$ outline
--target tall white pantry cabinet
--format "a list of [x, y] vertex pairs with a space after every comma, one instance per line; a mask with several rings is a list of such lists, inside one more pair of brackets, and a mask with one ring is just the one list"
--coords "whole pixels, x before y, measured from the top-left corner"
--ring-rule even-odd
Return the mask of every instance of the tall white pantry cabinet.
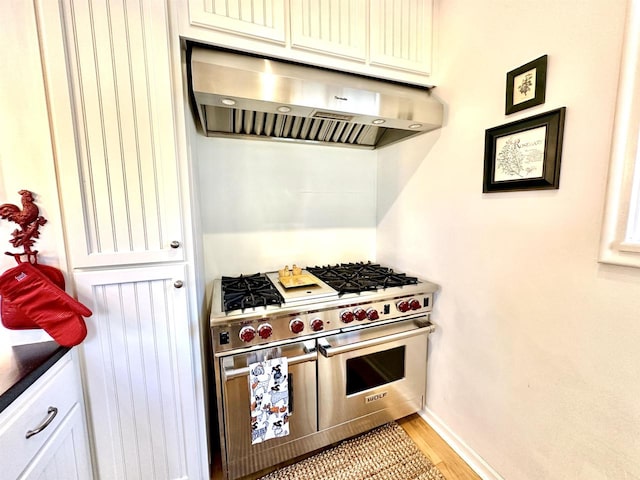
[[201, 334], [198, 322], [190, 207], [188, 198], [188, 170], [179, 160], [174, 92], [172, 69], [177, 47], [171, 43], [166, 2], [154, 0], [59, 0], [36, 0], [37, 11], [66, 240], [68, 257], [78, 298], [94, 312], [87, 320], [88, 334], [80, 349], [95, 471], [100, 479], [208, 479]]

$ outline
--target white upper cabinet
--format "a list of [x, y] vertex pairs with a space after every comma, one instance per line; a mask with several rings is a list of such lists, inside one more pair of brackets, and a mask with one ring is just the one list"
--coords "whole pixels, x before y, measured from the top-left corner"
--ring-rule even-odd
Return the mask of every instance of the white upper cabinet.
[[276, 0], [266, 1], [238, 0], [175, 0], [170, 3], [179, 34], [185, 38], [208, 44], [366, 75], [422, 85], [432, 85], [433, 0]]
[[61, 1], [60, 13], [56, 5], [41, 2], [47, 82], [50, 87], [50, 101], [59, 170], [60, 189], [65, 217], [69, 255], [74, 268], [183, 260], [180, 212], [179, 183], [177, 166], [166, 8], [163, 2], [145, 0], [126, 2], [92, 2], [85, 0]]
[[370, 59], [371, 63], [411, 71], [423, 73], [427, 75], [431, 73], [432, 15], [432, 2], [419, 0], [371, 0], [371, 25], [376, 27], [371, 29]]
[[189, 9], [191, 22], [195, 25], [210, 27], [239, 34], [244, 34], [270, 41], [284, 43], [286, 36], [285, 13], [283, 0], [189, 0]]
[[363, 0], [300, 0], [291, 2], [291, 43], [292, 47], [312, 50], [317, 52], [337, 55], [364, 61], [366, 60], [367, 50], [367, 2]]

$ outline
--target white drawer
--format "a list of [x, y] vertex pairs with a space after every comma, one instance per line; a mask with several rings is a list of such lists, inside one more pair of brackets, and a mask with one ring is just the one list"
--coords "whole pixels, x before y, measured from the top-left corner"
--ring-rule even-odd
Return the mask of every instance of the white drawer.
[[[0, 465], [2, 465], [2, 478], [17, 478], [31, 460], [68, 414], [80, 398], [79, 381], [71, 359], [71, 355], [67, 353], [7, 408], [0, 414]], [[37, 428], [50, 417], [53, 417], [49, 425], [40, 432], [26, 439], [26, 433]], [[48, 413], [51, 407], [57, 409], [57, 413]]]

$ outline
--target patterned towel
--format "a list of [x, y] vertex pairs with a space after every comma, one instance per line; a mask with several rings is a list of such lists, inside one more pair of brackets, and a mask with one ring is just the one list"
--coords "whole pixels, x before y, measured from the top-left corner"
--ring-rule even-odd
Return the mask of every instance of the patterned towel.
[[252, 444], [260, 443], [270, 439], [289, 435], [289, 423], [288, 366], [286, 358], [277, 358], [249, 364], [250, 373], [248, 377], [251, 407]]

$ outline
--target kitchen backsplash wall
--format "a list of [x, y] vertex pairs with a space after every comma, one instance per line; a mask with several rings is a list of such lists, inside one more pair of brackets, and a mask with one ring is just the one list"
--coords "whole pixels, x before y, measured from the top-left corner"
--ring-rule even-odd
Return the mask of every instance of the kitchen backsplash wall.
[[367, 150], [237, 139], [208, 138], [197, 134], [194, 157], [197, 162], [206, 279], [208, 283], [219, 276], [272, 270], [295, 263], [301, 266], [360, 260], [375, 259], [376, 205], [376, 152]]

